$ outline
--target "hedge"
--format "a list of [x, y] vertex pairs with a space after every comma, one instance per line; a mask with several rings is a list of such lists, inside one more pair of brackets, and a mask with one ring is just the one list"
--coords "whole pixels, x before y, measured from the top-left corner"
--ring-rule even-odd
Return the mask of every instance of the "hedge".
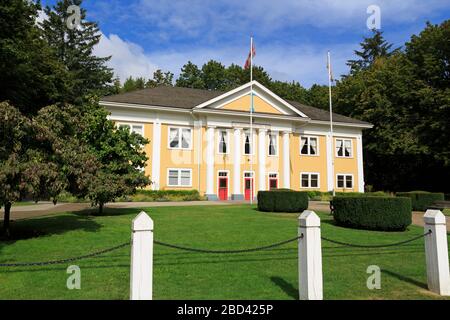
[[308, 208], [308, 196], [307, 192], [294, 191], [289, 189], [276, 189], [278, 190], [266, 191], [259, 191], [257, 196], [258, 204], [258, 210], [266, 212], [302, 212]]
[[137, 190], [134, 195], [127, 196], [117, 199], [116, 201], [146, 202], [157, 201], [191, 201], [202, 200], [202, 198], [197, 190]]
[[396, 193], [397, 196], [402, 197], [407, 197], [411, 198], [412, 206], [412, 210], [417, 211], [425, 211], [436, 201], [444, 201], [444, 193], [434, 193], [422, 191], [412, 191], [410, 192], [400, 192]]
[[335, 222], [339, 225], [347, 227], [362, 229], [388, 231], [396, 231], [405, 230], [412, 222], [411, 199], [406, 197], [374, 197], [368, 196], [366, 197], [358, 196], [356, 197], [334, 197], [332, 201], [333, 215]]

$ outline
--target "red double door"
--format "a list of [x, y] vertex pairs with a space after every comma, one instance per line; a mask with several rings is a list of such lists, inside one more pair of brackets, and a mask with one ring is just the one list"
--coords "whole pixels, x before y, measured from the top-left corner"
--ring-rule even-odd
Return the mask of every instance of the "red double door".
[[221, 200], [228, 200], [228, 177], [219, 177], [219, 185], [218, 192], [220, 201]]

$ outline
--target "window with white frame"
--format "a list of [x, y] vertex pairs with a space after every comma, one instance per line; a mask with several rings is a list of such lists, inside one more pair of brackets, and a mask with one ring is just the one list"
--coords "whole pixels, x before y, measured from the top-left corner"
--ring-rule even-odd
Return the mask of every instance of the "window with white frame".
[[317, 173], [301, 173], [301, 188], [319, 188], [319, 174]]
[[120, 123], [119, 123], [118, 126], [120, 128], [127, 128], [131, 131], [129, 132], [133, 132], [142, 136], [144, 136], [144, 134], [143, 125], [141, 124]]
[[249, 155], [253, 153], [252, 148], [252, 140], [251, 136], [250, 131], [245, 131], [244, 134], [244, 153], [245, 155]]
[[277, 189], [278, 187], [278, 174], [276, 173], [269, 173], [269, 190]]
[[349, 174], [338, 174], [337, 177], [337, 188], [341, 188], [343, 189], [347, 188], [348, 189], [352, 189], [353, 187], [353, 175]]
[[218, 153], [221, 154], [227, 154], [229, 149], [228, 144], [229, 146], [228, 137], [228, 131], [224, 129], [220, 129], [218, 132]]
[[300, 154], [305, 155], [318, 155], [318, 137], [302, 136], [300, 139]]
[[269, 136], [268, 153], [270, 156], [274, 156], [278, 155], [278, 151], [277, 138], [278, 137], [277, 133], [270, 133]]
[[190, 169], [168, 169], [168, 186], [179, 187], [188, 187], [192, 186], [192, 170]]
[[336, 149], [336, 156], [339, 157], [352, 157], [352, 143], [351, 139], [336, 139], [336, 145], [335, 143]]
[[191, 148], [192, 136], [192, 132], [191, 128], [175, 127], [170, 127], [169, 130], [169, 148], [176, 149], [189, 149]]

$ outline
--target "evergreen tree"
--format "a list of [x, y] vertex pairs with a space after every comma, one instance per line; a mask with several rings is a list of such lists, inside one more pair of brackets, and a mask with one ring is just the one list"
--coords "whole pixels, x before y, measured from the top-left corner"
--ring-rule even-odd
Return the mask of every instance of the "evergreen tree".
[[361, 70], [364, 70], [371, 66], [375, 60], [379, 57], [388, 57], [400, 49], [391, 50], [392, 44], [388, 43], [384, 38], [381, 31], [374, 29], [373, 28], [371, 37], [365, 37], [363, 41], [360, 44], [362, 50], [355, 50], [354, 54], [360, 58], [354, 60], [350, 60], [346, 63], [350, 68], [350, 73], [353, 74]]
[[163, 72], [159, 69], [155, 71], [153, 75], [153, 79], [148, 80], [145, 85], [146, 88], [153, 88], [161, 85], [166, 86], [173, 86], [173, 78], [174, 74], [169, 71], [165, 72]]
[[205, 89], [212, 90], [224, 90], [226, 87], [226, 70], [224, 65], [214, 60], [210, 60], [202, 66], [202, 80], [205, 85]]
[[[70, 73], [71, 87], [71, 92], [64, 98], [64, 102], [80, 104], [88, 95], [104, 95], [109, 93], [113, 84], [113, 71], [105, 64], [111, 57], [96, 57], [93, 53], [93, 49], [100, 42], [101, 33], [97, 24], [98, 23], [86, 21], [86, 10], [81, 7], [82, 0], [60, 0], [52, 7], [46, 6], [45, 12], [48, 18], [41, 23], [43, 31], [44, 37], [48, 43], [56, 52], [58, 58], [65, 66]], [[67, 12], [70, 5], [75, 5], [80, 7], [80, 25], [73, 25], [69, 28], [68, 24], [74, 21], [73, 18], [75, 13]]]
[[205, 85], [202, 78], [202, 71], [198, 67], [198, 66], [194, 64], [190, 61], [182, 67], [180, 75], [176, 81], [176, 87], [183, 87], [200, 89], [204, 89]]

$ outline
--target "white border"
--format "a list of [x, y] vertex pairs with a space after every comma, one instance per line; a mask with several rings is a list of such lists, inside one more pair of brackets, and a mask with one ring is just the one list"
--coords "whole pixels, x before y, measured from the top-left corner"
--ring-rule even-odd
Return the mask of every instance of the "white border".
[[[192, 127], [184, 126], [176, 126], [170, 125], [172, 126], [168, 126], [167, 133], [167, 148], [173, 150], [187, 150], [185, 151], [193, 150], [193, 129]], [[178, 129], [179, 131], [179, 146], [178, 148], [170, 147], [170, 130], [173, 129]], [[182, 148], [182, 129], [189, 129], [190, 131], [190, 147], [188, 148]]]
[[[320, 155], [320, 138], [319, 136], [311, 135], [299, 135], [299, 150], [300, 156], [304, 156], [309, 157], [307, 156], [315, 157], [319, 157]], [[302, 137], [308, 138], [308, 145], [309, 147], [309, 139], [312, 138], [316, 138], [317, 142], [317, 145], [316, 154], [302, 154], [301, 151], [301, 138], [304, 138]], [[308, 152], [309, 152], [309, 148], [308, 147]]]
[[[230, 130], [225, 128], [216, 128], [217, 138], [217, 154], [223, 155], [227, 155], [230, 154]], [[223, 153], [224, 152], [220, 152], [220, 147], [219, 149], [220, 143], [220, 131], [225, 131], [226, 133], [226, 148], [227, 152]]]
[[[300, 177], [299, 175], [300, 181], [300, 189], [320, 189], [320, 173], [318, 172], [300, 172]], [[308, 183], [310, 186], [311, 182], [311, 174], [316, 174], [318, 177], [318, 186], [316, 187], [303, 187], [302, 184], [302, 174], [307, 174], [309, 175], [308, 179]]]
[[274, 171], [269, 171], [271, 172], [267, 172], [267, 190], [271, 190], [270, 187], [270, 178], [271, 180], [270, 175], [272, 174], [276, 174], [277, 176], [276, 175], [277, 185], [277, 189], [281, 188], [280, 187], [280, 178], [279, 173]]
[[[252, 182], [253, 186], [252, 185], [253, 198], [254, 198], [256, 193], [255, 190], [255, 171], [245, 170], [242, 173], [242, 180], [243, 178], [242, 185], [242, 193], [244, 196], [244, 200], [245, 198], [245, 179], [248, 178], [252, 178]], [[245, 173], [252, 173], [252, 177], [245, 177]]]
[[[348, 173], [336, 173], [335, 177], [336, 189], [345, 190], [350, 190], [354, 191], [355, 189], [355, 185], [354, 174]], [[344, 188], [338, 187], [338, 176], [340, 175], [344, 176]], [[347, 180], [346, 176], [351, 176], [352, 178], [352, 187], [350, 188], [345, 187]]]
[[[227, 181], [227, 201], [230, 197], [230, 177], [230, 170], [217, 170], [217, 177], [216, 182], [217, 188], [217, 196], [220, 201], [219, 193], [219, 173], [223, 172], [227, 173], [227, 177], [226, 175]], [[220, 177], [220, 178], [224, 178], [225, 177]]]
[[[267, 136], [267, 156], [270, 157], [279, 157], [279, 132], [277, 131], [268, 131]], [[270, 135], [276, 135], [276, 154], [274, 155], [270, 155], [269, 151], [270, 149]]]
[[[337, 158], [350, 159], [354, 158], [354, 150], [353, 139], [349, 138], [334, 137], [334, 147], [333, 145], [336, 159]], [[336, 147], [337, 145], [337, 140], [344, 140], [343, 145], [345, 149], [345, 140], [347, 140], [351, 142], [351, 154], [349, 157], [345, 156], [338, 156], [338, 152]]]

